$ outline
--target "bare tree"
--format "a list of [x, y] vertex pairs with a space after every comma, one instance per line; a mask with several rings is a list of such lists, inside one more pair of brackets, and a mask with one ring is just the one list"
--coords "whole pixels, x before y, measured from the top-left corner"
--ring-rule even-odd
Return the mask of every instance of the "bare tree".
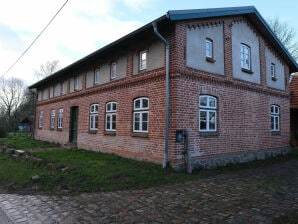
[[60, 67], [59, 65], [59, 61], [58, 60], [55, 60], [51, 61], [47, 61], [45, 64], [41, 65], [40, 66], [40, 70], [35, 72], [35, 76], [39, 79], [42, 79], [52, 74], [57, 71]]
[[268, 19], [268, 22], [271, 28], [276, 35], [279, 39], [284, 45], [288, 50], [291, 55], [293, 56], [296, 61], [298, 61], [298, 43], [296, 37], [296, 33], [293, 27], [290, 27], [287, 23], [283, 23], [278, 19], [280, 18], [275, 18], [273, 19]]
[[12, 130], [13, 125], [13, 115], [21, 104], [25, 88], [22, 80], [16, 78], [13, 78], [9, 79], [4, 79], [0, 80], [0, 105], [2, 112], [3, 113], [5, 117], [3, 118], [7, 121], [8, 129]]

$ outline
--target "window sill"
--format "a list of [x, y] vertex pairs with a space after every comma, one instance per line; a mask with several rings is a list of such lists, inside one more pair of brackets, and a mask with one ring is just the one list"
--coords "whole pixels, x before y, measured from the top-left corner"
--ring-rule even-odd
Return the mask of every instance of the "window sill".
[[213, 59], [215, 58], [206, 57], [206, 61], [212, 63], [216, 62], [217, 61]]
[[271, 77], [272, 81], [277, 81], [277, 78], [275, 77]]
[[280, 131], [273, 131], [271, 132], [272, 136], [280, 136], [281, 135]]
[[216, 131], [211, 131], [207, 132], [209, 131], [204, 132], [200, 131], [202, 132], [199, 132], [199, 135], [203, 137], [218, 137], [219, 135], [220, 134]]
[[139, 133], [135, 132], [130, 135], [133, 137], [139, 137], [144, 138], [148, 138], [148, 133]]
[[116, 136], [116, 131], [104, 131], [104, 135], [109, 136]]
[[89, 130], [88, 133], [91, 134], [96, 134], [97, 132], [97, 130]]
[[243, 68], [241, 68], [242, 71], [249, 74], [253, 74], [252, 70], [247, 69]]
[[57, 128], [57, 131], [62, 131], [62, 128]]

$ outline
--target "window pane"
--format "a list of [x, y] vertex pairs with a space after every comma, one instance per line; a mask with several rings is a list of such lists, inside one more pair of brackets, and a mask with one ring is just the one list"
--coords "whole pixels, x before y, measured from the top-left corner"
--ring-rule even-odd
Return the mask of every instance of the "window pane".
[[147, 99], [143, 99], [142, 102], [143, 103], [142, 107], [144, 108], [148, 108], [148, 100]]
[[209, 107], [215, 108], [216, 106], [216, 100], [213, 98], [209, 97]]
[[94, 125], [94, 119], [92, 115], [90, 117], [90, 128], [93, 129], [94, 127], [93, 123]]
[[117, 104], [115, 103], [113, 103], [112, 108], [115, 112], [117, 108], [116, 109]]
[[139, 129], [140, 131], [140, 113], [135, 113], [134, 116], [134, 130], [138, 131]]
[[110, 121], [110, 115], [106, 115], [106, 129], [109, 130], [110, 130], [111, 126]]
[[140, 107], [140, 100], [135, 100], [135, 109], [139, 109]]
[[214, 112], [209, 112], [209, 130], [215, 130], [216, 115], [216, 113]]
[[95, 119], [94, 117], [95, 121], [95, 127], [97, 130], [98, 126], [98, 115], [95, 115]]
[[147, 122], [148, 120], [148, 113], [143, 113], [142, 116], [142, 120], [143, 122]]
[[108, 111], [112, 110], [111, 109], [111, 105], [112, 104], [108, 103], [106, 109]]
[[207, 106], [207, 97], [205, 96], [201, 96], [200, 99], [200, 106]]
[[207, 128], [206, 123], [207, 115], [206, 111], [200, 111], [200, 130], [206, 130]]
[[143, 122], [142, 125], [142, 131], [147, 131], [148, 129], [148, 123], [147, 122]]
[[274, 116], [271, 116], [271, 130], [274, 130], [274, 125], [275, 127], [274, 122]]

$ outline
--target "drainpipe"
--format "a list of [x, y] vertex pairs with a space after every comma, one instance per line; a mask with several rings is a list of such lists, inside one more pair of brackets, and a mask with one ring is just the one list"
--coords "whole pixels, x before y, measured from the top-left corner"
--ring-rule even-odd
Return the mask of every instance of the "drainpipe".
[[170, 53], [170, 45], [168, 41], [158, 32], [156, 22], [153, 22], [152, 24], [154, 31], [154, 32], [161, 41], [165, 44], [166, 48], [166, 112], [165, 117], [166, 115], [165, 126], [165, 142], [164, 155], [163, 168], [166, 168], [168, 165], [168, 154], [169, 136], [169, 121], [170, 103], [169, 105], [170, 97], [170, 75], [169, 71], [170, 67], [170, 57], [169, 59]]
[[36, 99], [37, 101], [36, 96], [36, 89], [29, 89], [29, 90], [33, 97], [33, 120], [32, 135], [32, 139], [36, 138], [35, 137], [35, 125], [36, 121], [35, 123], [36, 117]]

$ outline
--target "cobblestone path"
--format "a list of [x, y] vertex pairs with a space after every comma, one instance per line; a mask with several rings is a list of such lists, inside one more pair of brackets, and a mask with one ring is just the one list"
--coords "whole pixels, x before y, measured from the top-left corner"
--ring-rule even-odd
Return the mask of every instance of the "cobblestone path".
[[71, 196], [18, 195], [0, 194], [0, 206], [15, 224], [51, 224], [58, 223], [64, 224], [87, 223], [236, 223], [272, 223], [272, 219], [298, 211], [298, 160], [291, 160], [260, 168], [248, 169], [230, 173], [204, 178], [189, 182], [141, 190], [96, 193]]

